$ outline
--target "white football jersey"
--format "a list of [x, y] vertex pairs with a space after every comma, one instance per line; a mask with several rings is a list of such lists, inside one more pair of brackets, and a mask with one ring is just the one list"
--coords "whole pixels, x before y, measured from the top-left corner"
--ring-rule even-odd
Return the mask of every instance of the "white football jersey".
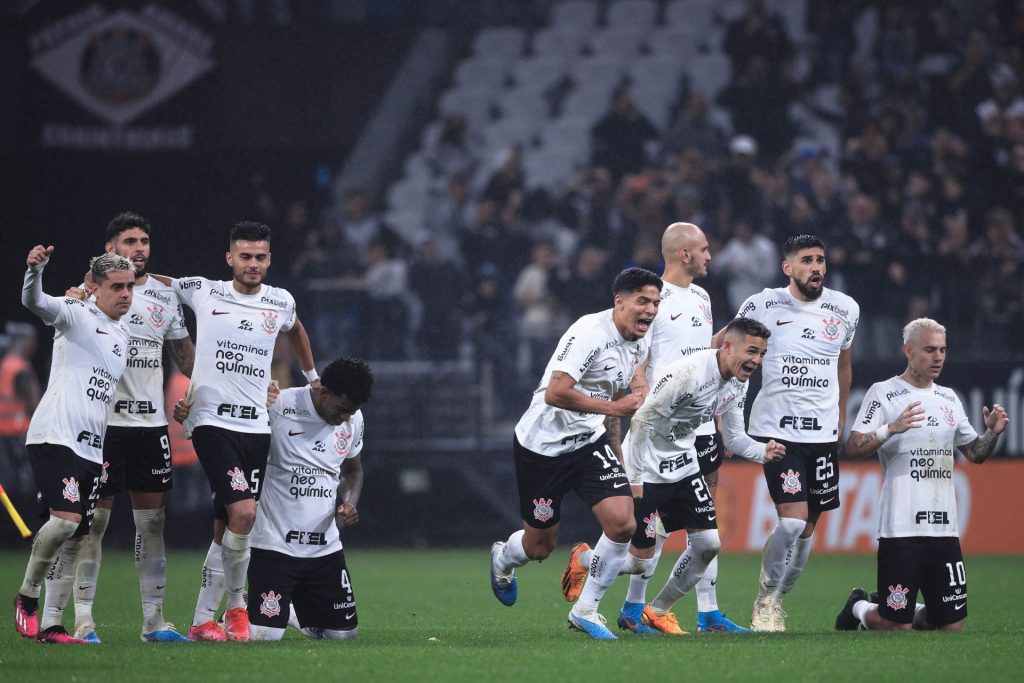
[[290, 330], [296, 319], [295, 304], [291, 294], [284, 289], [263, 285], [256, 295], [244, 295], [234, 290], [231, 281], [212, 281], [198, 276], [172, 280], [172, 287], [182, 302], [195, 312], [197, 329], [195, 362], [187, 397], [191, 408], [184, 425], [189, 435], [196, 426], [207, 425], [240, 432], [267, 433], [271, 430], [267, 419], [266, 396], [271, 377], [271, 363], [278, 332]]
[[[698, 351], [710, 348], [713, 331], [713, 322], [710, 298], [704, 289], [693, 283], [688, 287], [681, 287], [664, 281], [658, 313], [648, 334], [651, 340], [651, 348], [647, 365], [646, 378], [650, 388], [667, 366], [680, 358], [688, 356]], [[700, 424], [696, 431], [698, 435], [714, 434], [715, 430], [714, 421]]]
[[48, 385], [32, 417], [26, 439], [27, 444], [55, 444], [68, 447], [79, 456], [94, 463], [103, 464], [102, 444], [117, 386], [125, 370], [130, 348], [130, 332], [123, 318], [119, 321], [111, 319], [91, 301], [84, 302], [73, 298], [56, 298], [43, 295], [51, 312], [56, 313], [56, 319], [46, 323], [55, 329], [54, 341]]
[[182, 339], [188, 336], [179, 302], [172, 289], [149, 276], [144, 285], [135, 287], [131, 309], [122, 319], [131, 332], [126, 370], [117, 388], [109, 422], [109, 426], [151, 427], [168, 425], [164, 407], [163, 341]]
[[628, 436], [623, 445], [627, 474], [632, 483], [671, 483], [701, 473], [694, 444], [698, 427], [722, 415], [725, 445], [742, 457], [760, 461], [764, 458], [765, 445], [752, 440], [743, 430], [743, 413], [747, 384], [735, 378], [724, 380], [717, 363], [717, 351], [709, 349], [697, 352], [670, 364], [659, 377], [643, 405], [632, 418]]
[[531, 404], [516, 426], [515, 433], [520, 445], [536, 453], [553, 457], [571, 452], [597, 440], [605, 431], [603, 414], [571, 411], [547, 405], [543, 397], [553, 372], [564, 372], [576, 380], [574, 390], [592, 398], [609, 401], [619, 392], [628, 389], [630, 380], [648, 354], [650, 343], [646, 337], [633, 341], [625, 340], [615, 327], [610, 310], [581, 317], [563, 335], [546, 367], [541, 383], [534, 393]]
[[851, 348], [859, 319], [859, 306], [852, 298], [827, 287], [816, 301], [803, 302], [794, 298], [785, 287], [765, 290], [746, 299], [737, 316], [758, 320], [772, 331], [762, 368], [762, 388], [754, 400], [750, 417], [749, 434], [803, 443], [828, 443], [838, 440], [839, 411], [838, 360], [840, 351]]
[[316, 557], [336, 552], [343, 548], [335, 522], [343, 460], [359, 456], [363, 448], [364, 424], [362, 413], [357, 410], [348, 421], [336, 426], [328, 425], [314, 409], [309, 386], [284, 389], [269, 411], [271, 426], [271, 446], [264, 478], [263, 488], [251, 540], [252, 546], [296, 557]]
[[897, 376], [872, 385], [866, 394], [851, 432], [871, 433], [897, 419], [910, 403], [919, 401], [926, 415], [918, 428], [912, 428], [901, 434], [894, 434], [877, 450], [883, 471], [879, 536], [886, 538], [917, 536], [959, 536], [953, 475], [954, 449], [972, 443], [978, 436], [969, 422], [959, 398], [952, 390], [938, 385], [925, 389], [914, 387]]

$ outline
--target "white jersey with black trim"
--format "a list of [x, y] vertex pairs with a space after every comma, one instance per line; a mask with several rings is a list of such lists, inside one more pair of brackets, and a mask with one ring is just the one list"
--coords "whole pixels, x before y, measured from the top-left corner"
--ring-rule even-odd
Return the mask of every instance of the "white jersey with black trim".
[[851, 431], [870, 434], [879, 428], [896, 420], [909, 404], [919, 401], [925, 413], [919, 427], [910, 429], [901, 434], [894, 434], [877, 450], [883, 471], [879, 536], [885, 538], [920, 536], [947, 537], [959, 535], [956, 499], [953, 478], [955, 449], [971, 443], [979, 436], [970, 424], [960, 400], [951, 389], [935, 384], [928, 388], [915, 387], [897, 376], [872, 385], [866, 393]]
[[[713, 331], [713, 321], [710, 297], [702, 287], [692, 283], [686, 288], [664, 281], [658, 313], [648, 334], [651, 340], [651, 349], [647, 364], [646, 379], [650, 388], [666, 367], [680, 358], [688, 356], [698, 351], [710, 348]], [[703, 435], [716, 433], [714, 422], [706, 422], [697, 427], [696, 434]]]
[[187, 396], [191, 410], [184, 426], [189, 434], [196, 426], [207, 425], [240, 432], [267, 433], [271, 430], [267, 417], [266, 396], [271, 377], [271, 366], [274, 347], [279, 332], [291, 329], [296, 319], [295, 303], [289, 291], [264, 284], [257, 294], [245, 295], [234, 290], [231, 281], [213, 281], [200, 277], [174, 279], [171, 286], [182, 302], [193, 310], [196, 316], [197, 334], [194, 369]]
[[583, 316], [564, 333], [547, 365], [539, 387], [534, 393], [530, 406], [515, 427], [515, 435], [522, 446], [538, 454], [554, 457], [574, 451], [597, 440], [605, 431], [604, 422], [606, 415], [568, 410], [546, 405], [544, 395], [553, 373], [561, 371], [576, 380], [574, 390], [594, 399], [609, 401], [618, 393], [629, 388], [629, 382], [648, 354], [650, 343], [646, 337], [633, 341], [624, 339], [613, 323], [612, 309]]
[[128, 350], [127, 368], [117, 388], [108, 426], [145, 427], [164, 426], [168, 424], [164, 406], [163, 344], [165, 340], [183, 339], [188, 336], [180, 304], [173, 290], [150, 276], [144, 284], [135, 287], [131, 309], [122, 319], [132, 334]]
[[694, 444], [697, 428], [721, 414], [726, 447], [742, 457], [763, 462], [766, 447], [747, 436], [743, 430], [743, 414], [747, 385], [735, 378], [724, 379], [718, 366], [718, 350], [707, 349], [678, 360], [666, 367], [641, 407], [631, 420], [628, 437], [623, 445], [627, 474], [632, 483], [672, 483], [701, 473]]
[[772, 333], [762, 368], [762, 386], [752, 405], [749, 429], [750, 434], [802, 443], [829, 443], [838, 440], [839, 409], [838, 361], [840, 352], [851, 347], [860, 315], [859, 306], [851, 297], [825, 287], [817, 300], [806, 302], [795, 299], [786, 288], [766, 289], [748, 298], [736, 315], [761, 321]]
[[262, 494], [251, 538], [251, 546], [296, 557], [317, 557], [340, 551], [342, 546], [335, 520], [338, 488], [341, 482], [343, 460], [359, 456], [363, 448], [364, 424], [362, 413], [357, 410], [349, 420], [337, 426], [328, 425], [314, 409], [309, 386], [284, 389], [269, 411], [272, 430], [270, 451], [264, 478]]
[[71, 297], [57, 298], [41, 293], [40, 272], [29, 270], [25, 279], [26, 289], [35, 288], [30, 308], [55, 330], [48, 385], [31, 419], [26, 440], [27, 444], [53, 444], [67, 447], [84, 459], [99, 464], [103, 462], [102, 452], [103, 440], [117, 386], [125, 370], [131, 334], [125, 322], [111, 319], [91, 301], [84, 302]]

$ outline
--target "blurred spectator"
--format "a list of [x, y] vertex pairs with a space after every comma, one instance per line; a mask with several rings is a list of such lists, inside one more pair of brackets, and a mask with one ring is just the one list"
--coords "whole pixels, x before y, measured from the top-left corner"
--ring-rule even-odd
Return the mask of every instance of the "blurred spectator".
[[340, 234], [343, 249], [350, 250], [355, 261], [362, 269], [368, 265], [368, 249], [371, 242], [377, 240], [387, 241], [390, 248], [398, 241], [383, 224], [380, 218], [373, 210], [373, 199], [371, 194], [366, 188], [357, 188], [349, 191], [346, 196], [340, 221]]
[[631, 89], [628, 85], [621, 85], [612, 93], [610, 109], [592, 128], [592, 164], [605, 167], [610, 171], [613, 181], [617, 183], [624, 175], [641, 171], [653, 156], [649, 151], [649, 147], [657, 147], [659, 133], [654, 125], [643, 113], [638, 110], [633, 101]]
[[365, 355], [369, 359], [396, 360], [406, 357], [406, 344], [410, 310], [407, 302], [410, 295], [408, 287], [408, 266], [404, 260], [397, 257], [389, 243], [384, 240], [374, 240], [367, 247], [367, 268], [363, 280], [366, 296], [362, 310], [369, 346]]
[[611, 276], [608, 267], [608, 253], [597, 245], [587, 245], [580, 250], [574, 265], [558, 288], [568, 319], [575, 320], [584, 315], [604, 310], [608, 307], [609, 298], [607, 285]]
[[457, 333], [461, 328], [461, 297], [465, 288], [463, 273], [449, 262], [445, 262], [432, 241], [428, 239], [421, 244], [409, 273], [410, 290], [418, 297], [420, 305], [416, 343], [421, 356], [430, 360], [450, 360], [456, 358], [459, 348], [459, 337]]
[[37, 330], [29, 323], [7, 322], [0, 342], [5, 351], [0, 364], [0, 482], [13, 492], [24, 494], [35, 491], [25, 440], [30, 420], [41, 396], [40, 383], [32, 364], [37, 347]]
[[428, 151], [427, 161], [434, 175], [443, 178], [450, 178], [455, 175], [471, 176], [478, 164], [482, 150], [479, 141], [471, 135], [466, 117], [460, 114], [454, 114], [443, 119], [432, 149]]
[[754, 54], [718, 96], [716, 103], [730, 111], [734, 130], [739, 133], [750, 135], [756, 140], [766, 158], [773, 161], [789, 148], [795, 134], [795, 129], [789, 113], [799, 94], [798, 86], [786, 75], [773, 69], [764, 55]]
[[697, 148], [708, 158], [718, 159], [724, 157], [727, 139], [725, 131], [710, 118], [708, 101], [701, 93], [691, 92], [684, 107], [680, 110], [676, 118], [665, 134], [663, 142], [663, 151], [667, 154], [678, 154], [689, 148]]
[[514, 361], [517, 344], [517, 330], [509, 301], [499, 284], [498, 269], [492, 263], [483, 263], [478, 269], [476, 281], [463, 303], [463, 308], [468, 326], [468, 332], [473, 344], [477, 361], [481, 366], [485, 365], [493, 381], [495, 410], [498, 417], [513, 415], [517, 408], [519, 392], [539, 378], [521, 378]]
[[560, 330], [564, 328], [559, 300], [557, 296], [557, 279], [556, 270], [558, 263], [552, 243], [540, 240], [532, 247], [530, 263], [519, 273], [513, 288], [513, 297], [522, 313], [520, 319], [520, 345], [519, 354], [521, 371], [526, 377], [540, 376], [549, 357], [551, 349], [558, 338]]
[[522, 166], [522, 148], [517, 145], [510, 148], [501, 150], [496, 154], [493, 160], [493, 171], [484, 188], [482, 195], [482, 199], [494, 202], [499, 209], [503, 209], [515, 193], [521, 193], [524, 185], [524, 172]]
[[733, 226], [734, 235], [717, 254], [712, 254], [711, 268], [718, 278], [725, 277], [730, 309], [737, 312], [742, 303], [750, 296], [776, 284], [778, 280], [779, 266], [781, 260], [778, 250], [773, 242], [764, 235], [756, 231], [749, 220], [739, 218], [734, 221]]
[[1020, 333], [1021, 323], [1024, 306], [1021, 282], [1024, 276], [1024, 240], [1015, 228], [1013, 216], [1004, 209], [998, 208], [990, 211], [985, 218], [985, 235], [971, 244], [968, 251], [979, 308], [977, 336], [992, 353], [1004, 353], [1015, 346], [1016, 335]]
[[470, 229], [475, 208], [471, 200], [468, 175], [456, 174], [449, 179], [445, 194], [433, 197], [428, 207], [425, 223], [429, 238], [434, 244], [440, 259], [450, 263], [463, 264], [463, 257], [460, 247], [460, 240]]
[[759, 57], [774, 64], [784, 65], [790, 61], [794, 55], [794, 50], [785, 28], [785, 24], [780, 15], [766, 11], [764, 0], [745, 0], [743, 13], [736, 19], [730, 22], [726, 30], [723, 43], [723, 50], [730, 57], [734, 75], [744, 71], [752, 60]]

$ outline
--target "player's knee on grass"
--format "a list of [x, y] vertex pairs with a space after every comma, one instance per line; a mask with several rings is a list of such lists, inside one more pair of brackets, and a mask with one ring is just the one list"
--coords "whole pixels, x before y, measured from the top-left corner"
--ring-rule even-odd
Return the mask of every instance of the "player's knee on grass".
[[250, 625], [250, 639], [253, 641], [278, 641], [282, 639], [286, 629], [282, 628], [275, 628], [266, 626], [254, 625]]
[[346, 630], [338, 630], [326, 629], [322, 631], [322, 640], [349, 640], [356, 639], [358, 635], [358, 627]]

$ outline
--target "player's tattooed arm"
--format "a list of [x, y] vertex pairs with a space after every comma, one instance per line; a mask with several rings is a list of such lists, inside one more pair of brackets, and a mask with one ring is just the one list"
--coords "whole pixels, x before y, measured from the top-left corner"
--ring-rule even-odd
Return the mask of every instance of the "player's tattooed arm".
[[194, 365], [195, 351], [192, 340], [188, 337], [181, 338], [183, 339], [168, 340], [168, 347], [171, 355], [179, 369], [186, 376], [191, 378]]
[[642, 400], [648, 395], [649, 387], [646, 378], [647, 361], [644, 361], [637, 369], [630, 381], [630, 389], [632, 393], [639, 396]]
[[599, 398], [594, 398], [574, 389], [577, 382], [571, 375], [561, 371], [553, 371], [544, 395], [545, 404], [566, 410], [620, 417], [631, 417], [636, 411], [640, 403], [640, 397], [636, 395], [620, 393], [610, 401]]
[[960, 450], [969, 461], [979, 464], [983, 462], [992, 454], [998, 441], [999, 435], [1005, 430], [1008, 423], [1008, 416], [1004, 408], [998, 404], [994, 404], [991, 410], [983, 405], [983, 417], [987, 428], [986, 432]]
[[872, 454], [886, 441], [894, 435], [903, 433], [911, 429], [920, 428], [922, 422], [925, 418], [925, 410], [920, 407], [920, 401], [914, 401], [907, 405], [896, 419], [873, 432], [864, 432], [852, 431], [845, 446], [845, 454], [851, 458], [865, 457]]

